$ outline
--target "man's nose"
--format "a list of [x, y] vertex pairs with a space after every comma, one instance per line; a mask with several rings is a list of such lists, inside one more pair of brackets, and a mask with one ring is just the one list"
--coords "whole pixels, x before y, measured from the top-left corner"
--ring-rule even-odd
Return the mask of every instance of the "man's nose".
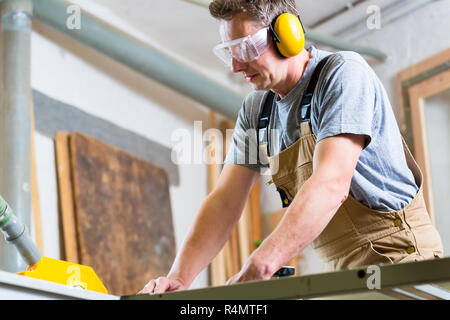
[[239, 62], [237, 59], [233, 58], [232, 59], [232, 71], [235, 73], [241, 72], [241, 71], [245, 70], [247, 64], [242, 62]]

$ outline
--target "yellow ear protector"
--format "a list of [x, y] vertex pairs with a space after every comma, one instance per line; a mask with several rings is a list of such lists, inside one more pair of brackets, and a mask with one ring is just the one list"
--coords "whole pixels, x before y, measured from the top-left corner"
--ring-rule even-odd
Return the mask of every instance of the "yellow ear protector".
[[283, 13], [275, 18], [270, 26], [270, 30], [272, 34], [273, 40], [275, 47], [280, 55], [284, 57], [292, 57], [297, 55], [303, 50], [305, 43], [305, 33], [300, 17], [290, 13]]

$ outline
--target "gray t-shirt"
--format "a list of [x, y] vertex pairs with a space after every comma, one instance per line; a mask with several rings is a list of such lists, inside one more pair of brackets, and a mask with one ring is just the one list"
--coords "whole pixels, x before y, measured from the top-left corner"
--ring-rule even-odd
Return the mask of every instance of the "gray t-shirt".
[[[356, 52], [342, 51], [329, 58], [319, 78], [313, 98], [311, 112], [311, 125], [318, 142], [325, 138], [345, 133], [366, 135], [366, 146], [361, 153], [351, 182], [350, 193], [356, 200], [373, 209], [384, 211], [396, 211], [406, 207], [415, 196], [418, 190], [413, 175], [406, 162], [399, 130], [387, 95], [381, 82], [365, 60]], [[300, 137], [300, 101], [315, 68], [321, 59], [333, 53], [310, 47], [311, 58], [302, 77], [294, 88], [282, 100], [276, 94], [269, 125], [270, 133], [269, 155], [277, 154], [291, 145]], [[256, 133], [258, 120], [267, 92], [263, 91], [253, 91], [245, 99], [239, 113], [230, 149], [224, 162], [239, 164], [258, 171], [267, 166], [266, 161], [258, 161], [255, 153], [257, 142]]]

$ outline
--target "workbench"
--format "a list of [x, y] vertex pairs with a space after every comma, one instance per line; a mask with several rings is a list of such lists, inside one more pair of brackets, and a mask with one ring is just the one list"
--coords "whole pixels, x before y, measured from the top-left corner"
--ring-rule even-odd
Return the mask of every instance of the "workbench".
[[22, 276], [0, 270], [0, 299], [74, 299], [97, 300], [241, 300], [303, 299], [412, 299], [417, 300], [440, 299], [450, 300], [450, 257], [424, 261], [399, 264], [378, 264], [380, 277], [380, 289], [368, 289], [368, 279], [376, 274], [365, 267], [359, 267], [341, 271], [308, 275], [261, 281], [242, 283], [230, 286], [222, 286], [165, 293], [165, 294], [131, 296], [121, 297], [77, 289], [54, 283]]
[[441, 299], [450, 300], [450, 258], [442, 258], [417, 262], [394, 264], [378, 264], [380, 277], [380, 289], [368, 289], [368, 279], [376, 274], [366, 267], [359, 267], [341, 271], [261, 281], [248, 282], [229, 286], [222, 286], [152, 295], [145, 295], [122, 297], [122, 299], [171, 300], [257, 300], [290, 299], [399, 299], [416, 300]]

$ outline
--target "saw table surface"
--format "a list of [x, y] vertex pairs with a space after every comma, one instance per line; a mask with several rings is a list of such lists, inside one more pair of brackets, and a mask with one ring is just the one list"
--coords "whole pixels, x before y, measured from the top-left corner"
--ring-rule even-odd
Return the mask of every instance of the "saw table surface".
[[247, 300], [296, 299], [411, 299], [415, 300], [442, 299], [450, 300], [450, 258], [445, 258], [418, 262], [388, 265], [379, 265], [381, 289], [368, 289], [367, 282], [372, 275], [365, 266], [347, 270], [263, 281], [256, 281], [227, 286], [212, 287], [153, 295], [126, 296], [122, 297], [77, 289], [67, 287], [63, 285], [41, 280], [26, 277], [3, 271], [0, 271], [0, 299], [77, 299], [100, 300], [134, 300], [138, 299], [159, 300]]
[[394, 264], [379, 264], [380, 289], [368, 289], [368, 282], [376, 273], [366, 267], [359, 267], [347, 270], [263, 281], [257, 281], [238, 284], [230, 286], [222, 286], [152, 295], [126, 296], [121, 299], [175, 300], [258, 300], [287, 299], [394, 299], [417, 300], [440, 299], [450, 300], [450, 258], [442, 258], [417, 262]]

